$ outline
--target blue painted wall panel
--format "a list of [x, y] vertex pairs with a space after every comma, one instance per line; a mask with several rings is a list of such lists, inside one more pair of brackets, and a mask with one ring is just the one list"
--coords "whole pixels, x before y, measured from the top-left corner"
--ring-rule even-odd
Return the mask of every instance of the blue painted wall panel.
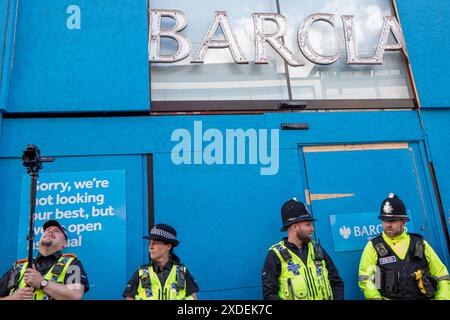
[[[19, 7], [14, 64], [11, 80], [9, 112], [71, 111], [126, 110], [149, 110], [149, 87], [147, 43], [147, 0], [129, 0], [100, 0], [96, 1], [84, 0], [71, 1], [65, 0], [34, 1], [30, 0], [21, 0]], [[65, 12], [70, 5], [78, 5], [81, 11], [81, 29], [68, 30], [66, 20], [71, 16]]]
[[17, 0], [5, 0], [0, 5], [0, 111], [4, 111], [7, 109], [7, 105], [10, 82], [11, 66], [13, 58], [14, 37], [17, 5]]
[[[127, 277], [131, 277], [136, 267], [145, 261], [147, 254], [147, 247], [141, 237], [147, 230], [147, 211], [144, 205], [145, 198], [143, 185], [146, 181], [145, 163], [141, 155], [129, 156], [124, 155], [120, 156], [92, 156], [70, 157], [58, 157], [54, 163], [44, 164], [43, 172], [47, 173], [56, 172], [111, 170], [122, 169], [126, 171], [126, 192], [127, 216], [126, 239], [127, 257], [117, 257], [117, 259], [126, 259], [127, 265]], [[0, 159], [0, 180], [2, 181], [0, 189], [0, 205], [2, 214], [0, 214], [0, 224], [2, 228], [0, 235], [0, 253], [2, 257], [0, 261], [0, 273], [6, 272], [12, 265], [16, 258], [17, 235], [19, 218], [21, 180], [26, 171], [22, 164], [21, 159], [11, 158], [7, 159]], [[102, 298], [95, 294], [95, 287], [90, 294], [91, 299], [97, 299]], [[111, 281], [125, 281], [121, 279], [115, 279], [106, 272], [105, 276], [112, 277]], [[88, 269], [97, 266], [84, 266]], [[124, 289], [126, 283], [122, 283]], [[20, 236], [27, 237], [25, 234]]]
[[400, 18], [406, 41], [414, 78], [416, 83], [421, 104], [423, 108], [432, 107], [450, 107], [450, 92], [447, 85], [450, 81], [450, 58], [450, 45], [447, 40], [450, 33], [450, 1], [444, 0], [436, 0], [432, 1], [426, 0], [396, 0]]
[[426, 134], [429, 148], [431, 155], [442, 200], [444, 212], [446, 219], [447, 228], [450, 230], [450, 168], [449, 164], [450, 154], [450, 109], [444, 109], [442, 110], [423, 110], [421, 113]]
[[411, 111], [387, 112], [339, 112], [319, 113], [315, 112], [254, 115], [240, 116], [236, 115], [220, 116], [172, 116], [112, 118], [63, 118], [41, 119], [4, 119], [4, 134], [0, 138], [0, 157], [19, 157], [27, 143], [37, 143], [43, 152], [55, 155], [105, 154], [134, 154], [164, 152], [170, 152], [175, 144], [171, 142], [171, 134], [175, 129], [184, 128], [193, 131], [194, 121], [202, 121], [204, 129], [215, 128], [222, 130], [240, 128], [265, 128], [272, 129], [281, 127], [281, 123], [308, 123], [311, 129], [296, 131], [280, 131], [280, 148], [296, 147], [297, 143], [331, 143], [421, 140], [422, 136], [417, 112]]
[[[304, 200], [303, 188], [300, 182], [300, 170], [296, 148], [280, 151], [280, 170], [277, 176], [261, 176], [257, 168], [243, 165], [235, 166], [229, 165], [217, 166], [183, 165], [177, 166], [172, 163], [169, 154], [157, 154], [154, 158], [155, 208], [155, 221], [169, 223], [176, 227], [181, 243], [176, 251], [194, 275], [201, 289], [200, 298], [211, 299], [223, 297], [221, 291], [227, 291], [226, 296], [231, 299], [262, 299], [261, 272], [265, 257], [270, 246], [279, 241], [284, 234], [279, 231], [281, 227], [280, 206], [290, 197], [296, 197]], [[249, 289], [229, 291], [234, 288]]]
[[[6, 25], [7, 27], [7, 21], [8, 13], [7, 15], [8, 10], [9, 4], [8, 5], [9, 0], [5, 1], [0, 2], [0, 71], [3, 71], [4, 57], [5, 35], [7, 30]], [[1, 79], [2, 72], [0, 72], [0, 85], [2, 82], [2, 77]], [[1, 89], [1, 84], [0, 87]]]

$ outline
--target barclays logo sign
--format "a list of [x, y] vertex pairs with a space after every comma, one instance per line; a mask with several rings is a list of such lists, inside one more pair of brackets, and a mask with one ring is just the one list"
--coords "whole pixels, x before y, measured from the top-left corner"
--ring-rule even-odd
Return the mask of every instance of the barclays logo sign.
[[[379, 212], [361, 212], [363, 213], [349, 214], [330, 215], [329, 218], [332, 233], [334, 248], [336, 252], [363, 250], [368, 241], [383, 231], [382, 225], [377, 218]], [[414, 232], [413, 224], [411, 219], [404, 228], [413, 232]], [[409, 215], [412, 219], [411, 214]]]
[[346, 240], [350, 238], [353, 233], [354, 238], [355, 237], [373, 237], [376, 235], [381, 233], [383, 229], [381, 224], [377, 224], [379, 225], [366, 225], [349, 227], [344, 225], [339, 228], [339, 233], [342, 237], [342, 238]]
[[351, 233], [351, 229], [349, 227], [343, 226], [340, 228], [339, 229], [339, 233], [344, 239], [348, 239], [350, 237]]

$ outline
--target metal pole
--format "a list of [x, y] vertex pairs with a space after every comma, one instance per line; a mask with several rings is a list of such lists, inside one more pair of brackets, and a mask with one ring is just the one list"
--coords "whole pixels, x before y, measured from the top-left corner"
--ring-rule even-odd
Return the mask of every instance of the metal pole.
[[30, 191], [30, 209], [29, 228], [29, 232], [27, 236], [28, 244], [28, 263], [27, 268], [32, 268], [33, 258], [34, 232], [34, 219], [36, 203], [37, 182], [39, 174], [38, 173], [41, 168], [42, 170], [42, 162], [53, 162], [55, 157], [41, 157], [39, 148], [32, 144], [28, 144], [22, 156], [23, 165], [27, 168], [27, 173], [31, 176]]
[[28, 263], [27, 268], [32, 268], [33, 257], [34, 235], [34, 219], [36, 200], [36, 194], [37, 184], [38, 172], [35, 172], [31, 171], [30, 174], [31, 178], [30, 195], [30, 211], [29, 232], [27, 237], [28, 243]]

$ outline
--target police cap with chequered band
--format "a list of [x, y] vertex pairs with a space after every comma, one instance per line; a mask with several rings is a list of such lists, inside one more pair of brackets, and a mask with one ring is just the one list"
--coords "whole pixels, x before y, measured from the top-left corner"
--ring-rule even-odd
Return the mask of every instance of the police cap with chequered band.
[[151, 230], [149, 235], [148, 236], [144, 236], [143, 239], [154, 240], [159, 240], [164, 242], [168, 244], [172, 244], [174, 248], [175, 247], [179, 244], [179, 242], [176, 238], [177, 234], [175, 229], [169, 225], [165, 224], [156, 224]]
[[45, 222], [43, 226], [43, 231], [44, 231], [48, 228], [52, 226], [55, 226], [60, 229], [60, 230], [64, 235], [67, 241], [68, 237], [68, 234], [66, 228], [59, 223], [58, 221], [54, 220], [49, 220]]
[[407, 214], [406, 208], [402, 200], [398, 196], [391, 192], [388, 197], [382, 202], [380, 210], [380, 214], [378, 218], [384, 221], [389, 221], [404, 220], [409, 221]]
[[294, 223], [302, 221], [317, 221], [311, 215], [304, 203], [297, 201], [294, 197], [283, 204], [281, 209], [282, 227], [280, 231], [286, 231], [289, 226]]

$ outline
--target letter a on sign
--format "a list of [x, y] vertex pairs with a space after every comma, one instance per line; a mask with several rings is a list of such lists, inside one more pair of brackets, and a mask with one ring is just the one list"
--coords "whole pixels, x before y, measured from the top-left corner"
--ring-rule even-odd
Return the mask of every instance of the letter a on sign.
[[[392, 16], [388, 16], [384, 17], [384, 22], [375, 55], [372, 57], [359, 57], [356, 42], [355, 28], [354, 27], [353, 16], [344, 15], [342, 18], [344, 29], [345, 39], [347, 51], [347, 64], [359, 65], [363, 64], [368, 65], [374, 65], [383, 64], [383, 59], [385, 51], [402, 50], [406, 58], [408, 59], [405, 42], [402, 30], [396, 18]], [[393, 44], [388, 44], [388, 39], [391, 31], [397, 43]]]
[[72, 30], [77, 29], [77, 30], [81, 29], [81, 10], [79, 6], [75, 5], [70, 5], [69, 7], [68, 5], [66, 12], [71, 15], [67, 18], [66, 25], [69, 30]]
[[[233, 32], [226, 12], [224, 11], [216, 11], [209, 29], [206, 35], [203, 40], [201, 45], [195, 57], [192, 61], [192, 63], [203, 63], [205, 54], [209, 48], [229, 48], [234, 60], [238, 64], [244, 64], [248, 63], [241, 50], [235, 36]], [[213, 39], [219, 25], [221, 27], [225, 40], [217, 40]]]

